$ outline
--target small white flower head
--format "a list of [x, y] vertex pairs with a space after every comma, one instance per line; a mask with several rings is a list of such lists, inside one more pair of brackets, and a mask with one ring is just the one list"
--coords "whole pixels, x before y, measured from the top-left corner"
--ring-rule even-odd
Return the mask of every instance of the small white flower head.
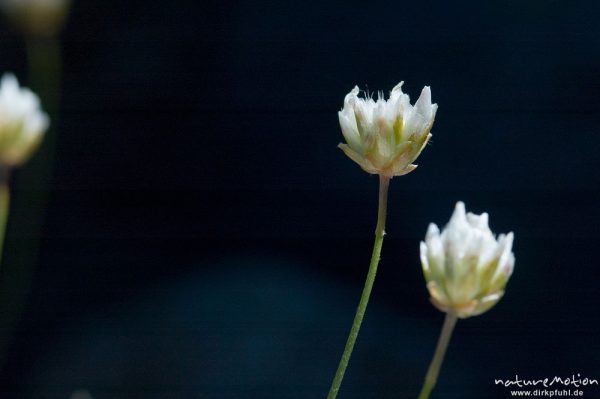
[[384, 175], [388, 177], [399, 176], [409, 173], [418, 166], [413, 164], [431, 137], [430, 131], [432, 127], [437, 109], [437, 104], [431, 104], [431, 92], [428, 86], [424, 87], [419, 98], [413, 107], [410, 103], [409, 96], [401, 91], [402, 81], [392, 89], [389, 99], [385, 100], [382, 93], [378, 93], [377, 101], [370, 97], [363, 99], [358, 96], [360, 91], [357, 85], [345, 98], [343, 109], [338, 113], [341, 129], [346, 142], [338, 145], [346, 155], [358, 164], [368, 173]]
[[92, 397], [90, 393], [86, 390], [78, 390], [74, 392], [73, 392], [69, 399], [92, 399]]
[[432, 303], [442, 312], [452, 312], [462, 319], [481, 314], [493, 307], [502, 297], [506, 285], [513, 271], [515, 258], [512, 252], [513, 233], [501, 234], [496, 238], [488, 226], [488, 213], [477, 215], [471, 213], [465, 214], [465, 204], [459, 201], [450, 220], [441, 233], [435, 224], [430, 224], [427, 232], [425, 242], [420, 243], [420, 254], [423, 271]]
[[62, 27], [71, 4], [71, 0], [0, 0], [0, 8], [18, 28], [23, 30], [29, 34], [41, 35], [45, 36], [57, 34]]
[[11, 74], [5, 74], [0, 81], [0, 165], [7, 167], [13, 167], [18, 166], [26, 162], [39, 145], [49, 125], [49, 117], [41, 110], [39, 97], [27, 88], [21, 88], [15, 76]]

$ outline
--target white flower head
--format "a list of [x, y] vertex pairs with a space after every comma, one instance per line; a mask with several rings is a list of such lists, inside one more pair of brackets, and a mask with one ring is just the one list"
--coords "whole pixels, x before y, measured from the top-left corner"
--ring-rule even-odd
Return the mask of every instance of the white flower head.
[[92, 399], [92, 397], [90, 393], [86, 390], [78, 390], [76, 391], [71, 394], [70, 399]]
[[0, 0], [0, 7], [5, 14], [14, 22], [16, 26], [28, 33], [40, 35], [53, 35], [57, 33], [63, 25], [72, 0]]
[[340, 125], [346, 142], [339, 145], [346, 155], [360, 165], [362, 169], [371, 174], [381, 174], [388, 177], [399, 176], [409, 173], [418, 166], [413, 164], [431, 137], [430, 131], [432, 127], [437, 109], [437, 104], [431, 104], [431, 92], [428, 86], [424, 87], [419, 98], [413, 107], [410, 103], [409, 96], [401, 91], [402, 81], [392, 89], [389, 99], [385, 100], [382, 93], [378, 93], [378, 97], [376, 101], [371, 97], [363, 98], [358, 97], [360, 91], [357, 85], [345, 98], [343, 109], [338, 113]]
[[450, 220], [441, 233], [435, 224], [430, 224], [426, 235], [425, 242], [421, 242], [420, 253], [422, 267], [432, 302], [442, 312], [452, 312], [462, 319], [484, 313], [496, 304], [503, 295], [505, 287], [513, 271], [515, 258], [512, 252], [513, 233], [501, 234], [496, 238], [488, 226], [488, 213], [477, 215], [471, 213], [465, 214], [465, 204], [459, 201]]
[[41, 110], [39, 97], [27, 88], [21, 88], [15, 76], [11, 74], [5, 74], [0, 81], [0, 165], [10, 167], [18, 166], [26, 162], [39, 145], [49, 125], [49, 117]]

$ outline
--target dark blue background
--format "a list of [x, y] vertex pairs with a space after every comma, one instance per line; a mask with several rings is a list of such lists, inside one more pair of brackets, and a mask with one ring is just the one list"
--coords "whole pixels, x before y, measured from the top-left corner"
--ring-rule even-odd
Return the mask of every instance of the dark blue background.
[[[417, 171], [392, 181], [387, 233], [379, 277], [339, 398], [416, 398], [444, 317], [429, 304], [418, 258], [418, 246], [429, 222], [445, 224], [457, 199], [474, 212], [488, 211], [494, 232], [515, 231], [516, 268], [504, 298], [491, 312], [458, 323], [433, 398], [507, 398], [509, 390], [494, 386], [494, 378], [571, 376], [600, 377], [598, 268], [600, 179], [600, 31], [597, 2], [537, 1], [485, 2], [319, 2], [119, 1], [76, 1], [63, 37], [64, 87], [55, 165], [38, 266], [31, 290], [12, 292], [27, 301], [0, 374], [1, 398], [66, 398], [74, 389], [88, 388], [95, 398], [325, 398], [353, 317], [370, 256], [376, 212], [377, 178], [364, 173], [335, 147], [342, 138], [336, 117], [344, 96], [354, 85], [388, 91], [401, 79], [414, 102], [423, 86], [428, 84], [439, 107], [431, 143], [419, 158]], [[0, 26], [0, 70], [13, 70], [26, 82], [22, 39], [4, 24]], [[586, 397], [600, 397], [600, 387], [584, 389]], [[34, 181], [21, 197], [38, 195]], [[9, 235], [9, 244], [32, 237]]]

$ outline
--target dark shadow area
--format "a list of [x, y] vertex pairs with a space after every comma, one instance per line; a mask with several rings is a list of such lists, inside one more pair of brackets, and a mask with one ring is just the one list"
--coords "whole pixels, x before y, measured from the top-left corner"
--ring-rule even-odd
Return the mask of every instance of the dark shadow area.
[[[214, 398], [325, 398], [357, 304], [368, 265], [376, 219], [377, 179], [363, 172], [335, 146], [342, 140], [337, 118], [345, 94], [355, 85], [388, 91], [402, 79], [413, 102], [426, 84], [439, 106], [431, 144], [423, 151], [416, 172], [392, 180], [387, 231], [379, 277], [339, 398], [416, 398], [444, 316], [429, 304], [417, 250], [430, 221], [443, 226], [459, 199], [473, 212], [488, 211], [494, 233], [515, 232], [516, 269], [502, 301], [486, 315], [459, 322], [433, 398], [507, 398], [509, 389], [493, 385], [496, 378], [537, 378], [578, 375], [600, 380], [598, 261], [600, 209], [600, 29], [596, 2], [329, 2], [155, 2], [106, 0], [75, 2], [63, 39], [64, 86], [55, 165], [39, 261], [31, 289], [22, 293], [26, 303], [0, 375], [1, 398], [66, 398], [76, 389], [88, 389], [95, 399]], [[3, 24], [0, 28], [0, 70], [26, 74], [20, 39]], [[600, 396], [600, 387], [583, 389], [586, 397]], [[32, 236], [8, 236], [7, 246]], [[20, 198], [40, 195], [32, 186]], [[27, 210], [29, 201], [13, 204]]]

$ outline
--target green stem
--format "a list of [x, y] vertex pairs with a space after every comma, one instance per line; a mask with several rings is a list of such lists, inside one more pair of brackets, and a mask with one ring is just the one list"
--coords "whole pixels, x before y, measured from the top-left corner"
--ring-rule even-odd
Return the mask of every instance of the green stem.
[[3, 252], [6, 230], [8, 219], [10, 204], [9, 174], [9, 170], [2, 168], [0, 171], [0, 263], [1, 265]]
[[375, 279], [379, 262], [385, 231], [385, 227], [387, 208], [387, 198], [390, 178], [380, 174], [378, 217], [373, 250], [368, 273], [352, 326], [337, 370], [328, 394], [328, 399], [335, 399], [338, 393], [347, 367], [362, 323]]
[[438, 376], [452, 333], [457, 321], [457, 317], [454, 313], [448, 312], [446, 315], [440, 336], [437, 345], [435, 353], [428, 370], [423, 387], [418, 398], [419, 399], [428, 399], [437, 381]]

